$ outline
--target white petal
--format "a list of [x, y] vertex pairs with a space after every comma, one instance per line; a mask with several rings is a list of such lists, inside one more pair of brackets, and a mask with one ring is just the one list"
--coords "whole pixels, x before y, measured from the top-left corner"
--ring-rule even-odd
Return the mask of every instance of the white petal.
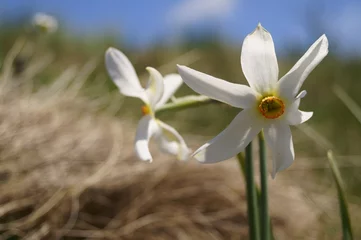
[[139, 122], [136, 133], [135, 146], [135, 151], [139, 159], [152, 162], [152, 157], [149, 151], [149, 141], [152, 136], [156, 134], [160, 134], [160, 129], [158, 125], [154, 119], [149, 115], [144, 115]]
[[294, 111], [296, 112], [290, 112], [286, 118], [287, 123], [290, 125], [298, 125], [303, 123], [307, 121], [313, 116], [313, 112], [306, 112], [298, 110]]
[[105, 55], [105, 62], [107, 70], [111, 78], [116, 85], [119, 89], [122, 94], [127, 96], [139, 98], [146, 102], [145, 90], [141, 86], [138, 78], [132, 64], [129, 60], [123, 53], [118, 50], [114, 48], [108, 48]]
[[271, 148], [273, 165], [272, 177], [274, 178], [278, 172], [287, 168], [293, 163], [295, 155], [290, 127], [282, 122], [276, 122], [278, 123], [272, 124], [264, 129], [264, 133], [265, 139], [270, 148]]
[[294, 111], [298, 110], [300, 104], [300, 100], [306, 96], [307, 95], [307, 91], [306, 90], [302, 90], [296, 97], [291, 104], [287, 109], [287, 111]]
[[161, 98], [156, 105], [156, 108], [158, 108], [164, 105], [174, 94], [179, 88], [182, 85], [183, 81], [180, 75], [178, 74], [169, 74], [164, 77], [164, 92]]
[[191, 151], [187, 146], [184, 140], [178, 132], [172, 127], [159, 120], [157, 120], [157, 121], [159, 125], [162, 129], [162, 133], [158, 138], [159, 147], [163, 152], [174, 155], [180, 160], [187, 160], [189, 157]]
[[308, 50], [301, 58], [286, 75], [282, 77], [278, 83], [279, 85], [280, 96], [288, 99], [292, 99], [296, 96], [302, 85], [305, 80], [310, 73], [322, 60], [328, 53], [328, 41], [326, 36], [322, 35]]
[[227, 127], [217, 136], [207, 143], [201, 147], [193, 154], [195, 158], [199, 161], [203, 163], [213, 163], [221, 161], [226, 160], [237, 155], [238, 153], [243, 151], [248, 144], [252, 141], [257, 134], [261, 131], [263, 123], [260, 119], [256, 117], [256, 114], [253, 109], [245, 109], [238, 114]]
[[299, 108], [301, 98], [302, 98], [308, 93], [304, 90], [299, 93], [294, 101], [287, 109], [285, 115], [285, 119], [288, 125], [298, 125], [309, 120], [313, 115], [313, 112], [308, 112], [300, 111]]
[[243, 72], [245, 76], [251, 87], [257, 91], [262, 94], [268, 94], [272, 92], [277, 83], [278, 77], [278, 66], [273, 40], [271, 34], [259, 24], [255, 30], [255, 31], [248, 35], [245, 39], [243, 43], [241, 55], [241, 64]]
[[231, 83], [211, 76], [192, 69], [185, 66], [178, 65], [178, 70], [184, 82], [191, 88], [195, 91], [200, 94], [205, 95], [211, 98], [228, 104], [235, 107], [242, 108], [250, 108], [256, 103], [257, 99], [257, 93], [249, 87], [244, 85]]
[[298, 125], [303, 123], [307, 121], [313, 116], [313, 112], [308, 112], [300, 111], [299, 108], [300, 103], [301, 99], [305, 97], [307, 95], [307, 91], [303, 90], [296, 96], [296, 97], [291, 105], [287, 107], [285, 114], [285, 119], [288, 125]]
[[296, 99], [301, 99], [305, 97], [307, 95], [307, 91], [306, 90], [302, 90], [296, 97]]
[[164, 84], [162, 75], [155, 69], [151, 67], [147, 67], [146, 69], [149, 73], [150, 77], [148, 83], [146, 91], [149, 101], [150, 104], [152, 108], [155, 108], [155, 106], [161, 99], [163, 95], [164, 91]]

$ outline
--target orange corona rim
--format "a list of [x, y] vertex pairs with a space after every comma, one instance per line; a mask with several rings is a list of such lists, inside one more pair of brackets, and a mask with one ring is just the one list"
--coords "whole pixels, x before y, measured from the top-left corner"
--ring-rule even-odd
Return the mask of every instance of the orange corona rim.
[[260, 112], [265, 118], [270, 119], [275, 119], [279, 117], [283, 114], [285, 110], [285, 106], [282, 100], [274, 96], [269, 96], [264, 98], [263, 98], [258, 106]]

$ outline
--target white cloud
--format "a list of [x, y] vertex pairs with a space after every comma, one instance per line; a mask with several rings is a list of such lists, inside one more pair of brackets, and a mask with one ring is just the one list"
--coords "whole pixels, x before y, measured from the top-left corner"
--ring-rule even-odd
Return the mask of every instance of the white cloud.
[[183, 0], [172, 8], [169, 13], [168, 18], [172, 24], [179, 26], [186, 26], [191, 25], [207, 20], [221, 20], [231, 16], [236, 6], [237, 0]]

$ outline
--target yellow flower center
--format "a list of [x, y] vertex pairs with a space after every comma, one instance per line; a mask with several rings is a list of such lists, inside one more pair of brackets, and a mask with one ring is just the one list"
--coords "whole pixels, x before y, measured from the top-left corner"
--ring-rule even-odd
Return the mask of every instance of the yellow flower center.
[[269, 96], [264, 98], [263, 98], [258, 106], [260, 112], [265, 118], [270, 119], [275, 119], [279, 117], [283, 114], [285, 110], [285, 106], [282, 100], [274, 96]]
[[145, 105], [141, 107], [141, 110], [143, 115], [146, 115], [150, 114], [151, 111], [150, 110], [149, 106]]

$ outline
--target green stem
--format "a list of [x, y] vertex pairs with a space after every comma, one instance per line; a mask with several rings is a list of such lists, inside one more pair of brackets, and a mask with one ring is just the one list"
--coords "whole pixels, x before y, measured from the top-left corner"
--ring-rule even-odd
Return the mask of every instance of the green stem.
[[247, 202], [248, 213], [249, 231], [249, 235], [251, 240], [259, 240], [260, 238], [259, 225], [259, 217], [257, 197], [255, 181], [254, 180], [254, 170], [252, 152], [252, 143], [251, 143], [246, 147], [245, 154], [245, 174], [246, 180]]
[[[246, 176], [245, 160], [245, 156], [244, 156], [243, 152], [242, 152], [238, 154], [237, 157], [240, 167], [241, 170], [244, 177], [245, 182], [247, 181]], [[257, 198], [260, 199], [261, 197], [261, 192], [258, 186], [256, 184], [255, 186], [255, 190], [257, 194]], [[270, 231], [271, 239], [274, 240], [275, 240], [275, 238], [273, 234], [273, 230], [271, 226], [270, 227]]]
[[211, 103], [218, 102], [214, 100], [202, 95], [197, 95], [195, 96], [188, 96], [180, 98], [178, 98], [174, 101], [166, 104], [155, 111], [157, 115], [165, 112], [176, 111], [204, 105]]
[[266, 154], [265, 143], [264, 139], [263, 132], [260, 132], [258, 136], [259, 144], [260, 169], [260, 180], [261, 184], [260, 203], [260, 212], [261, 234], [261, 239], [264, 240], [269, 240], [270, 238], [270, 220], [268, 208], [268, 181], [267, 183], [268, 178], [267, 163]]
[[331, 150], [329, 150], [327, 154], [328, 158], [331, 168], [333, 176], [335, 180], [338, 193], [339, 201], [340, 213], [342, 224], [343, 236], [343, 240], [352, 240], [353, 238], [352, 228], [348, 209], [348, 206], [345, 194], [343, 183], [340, 172], [337, 166], [336, 161]]

